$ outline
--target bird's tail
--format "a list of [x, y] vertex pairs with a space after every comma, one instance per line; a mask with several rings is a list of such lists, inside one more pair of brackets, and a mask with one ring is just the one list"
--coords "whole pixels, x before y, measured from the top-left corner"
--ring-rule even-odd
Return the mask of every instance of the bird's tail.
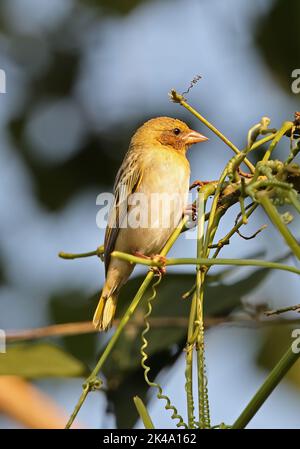
[[112, 325], [116, 309], [117, 301], [118, 296], [116, 292], [109, 293], [109, 295], [104, 294], [104, 291], [103, 291], [96, 309], [93, 319], [93, 323], [96, 329], [100, 331], [105, 331], [109, 329]]

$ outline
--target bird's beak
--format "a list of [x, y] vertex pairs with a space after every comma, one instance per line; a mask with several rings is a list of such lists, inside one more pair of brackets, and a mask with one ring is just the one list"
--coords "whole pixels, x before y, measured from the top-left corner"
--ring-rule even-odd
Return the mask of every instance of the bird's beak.
[[187, 145], [191, 145], [200, 142], [207, 141], [208, 139], [207, 137], [193, 130], [188, 131], [183, 138], [184, 142]]

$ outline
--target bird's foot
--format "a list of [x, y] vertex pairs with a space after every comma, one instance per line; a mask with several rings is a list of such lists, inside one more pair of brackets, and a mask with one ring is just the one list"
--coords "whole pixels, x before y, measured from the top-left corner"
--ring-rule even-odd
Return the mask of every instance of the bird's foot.
[[166, 269], [165, 265], [167, 260], [166, 257], [163, 256], [159, 254], [151, 256], [151, 259], [155, 262], [160, 264], [160, 266], [152, 267], [151, 270], [156, 274], [160, 276], [162, 276], [166, 274]]
[[160, 264], [162, 266], [157, 266], [151, 267], [151, 271], [152, 271], [156, 274], [161, 275], [161, 276], [166, 274], [166, 267], [164, 266], [166, 263], [167, 259], [163, 256], [159, 254], [148, 256], [138, 251], [134, 251], [136, 252], [133, 252], [133, 255], [144, 259], [151, 260], [156, 263]]
[[215, 181], [203, 181], [197, 180], [195, 181], [190, 185], [189, 190], [191, 190], [195, 188], [196, 187], [203, 187], [205, 185], [209, 184]]
[[196, 221], [197, 217], [197, 208], [195, 203], [187, 205], [184, 209], [184, 214], [182, 215], [186, 216], [185, 215], [189, 216], [192, 220], [192, 221]]

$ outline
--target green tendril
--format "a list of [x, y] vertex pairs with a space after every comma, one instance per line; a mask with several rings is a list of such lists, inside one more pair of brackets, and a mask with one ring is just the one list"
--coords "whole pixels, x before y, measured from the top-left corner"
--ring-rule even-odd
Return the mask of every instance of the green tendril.
[[141, 364], [144, 370], [144, 376], [145, 380], [149, 387], [153, 387], [158, 390], [157, 397], [158, 399], [162, 399], [166, 401], [165, 409], [174, 411], [170, 419], [178, 420], [177, 427], [181, 427], [188, 428], [183, 419], [181, 415], [179, 415], [177, 410], [175, 406], [171, 404], [171, 401], [169, 397], [163, 394], [163, 391], [161, 385], [155, 382], [150, 381], [148, 374], [150, 371], [150, 367], [145, 363], [148, 359], [148, 355], [146, 352], [148, 345], [148, 340], [146, 339], [146, 335], [150, 329], [150, 325], [148, 319], [152, 312], [152, 306], [151, 302], [155, 299], [156, 295], [156, 287], [160, 284], [162, 277], [160, 274], [158, 279], [152, 286], [152, 295], [148, 298], [147, 303], [148, 309], [144, 317], [145, 327], [141, 335], [141, 338], [143, 343], [141, 347], [140, 352], [142, 357]]

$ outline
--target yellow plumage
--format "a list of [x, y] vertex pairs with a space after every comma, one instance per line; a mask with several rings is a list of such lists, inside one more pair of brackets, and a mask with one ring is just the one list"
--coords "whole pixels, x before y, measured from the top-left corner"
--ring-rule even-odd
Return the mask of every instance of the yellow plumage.
[[[166, 117], [160, 117], [148, 121], [136, 131], [132, 139], [127, 153], [117, 175], [114, 188], [115, 200], [111, 210], [106, 232], [104, 246], [105, 250], [104, 257], [106, 272], [106, 281], [93, 320], [95, 327], [100, 330], [107, 330], [112, 324], [116, 309], [118, 293], [127, 280], [135, 266], [127, 262], [110, 258], [111, 252], [115, 250], [130, 253], [141, 253], [148, 257], [158, 254], [181, 219], [186, 203], [189, 187], [190, 166], [186, 156], [186, 151], [190, 145], [208, 139], [200, 134], [190, 129], [186, 124], [179, 120]], [[164, 205], [155, 204], [154, 209], [150, 207], [153, 218], [149, 213], [148, 219], [154, 219], [149, 226], [136, 228], [122, 225], [128, 211], [127, 207], [123, 207], [132, 193], [142, 193], [149, 207], [154, 193], [170, 195], [176, 194], [183, 200], [178, 204], [173, 204], [168, 212], [171, 218], [169, 226], [165, 227], [161, 221], [161, 214], [164, 210]], [[116, 222], [116, 217], [120, 218]]]

